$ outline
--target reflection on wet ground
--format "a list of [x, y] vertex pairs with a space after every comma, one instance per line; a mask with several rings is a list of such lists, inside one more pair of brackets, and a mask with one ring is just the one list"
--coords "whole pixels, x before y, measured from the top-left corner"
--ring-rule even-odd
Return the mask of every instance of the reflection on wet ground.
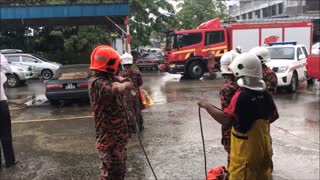
[[[51, 106], [47, 103], [34, 105], [25, 109], [12, 111], [12, 116], [15, 145], [18, 159], [22, 161], [16, 168], [2, 170], [0, 179], [96, 179], [99, 174], [99, 161], [94, 144], [95, 135], [91, 109], [88, 104], [72, 104], [59, 108]], [[197, 101], [202, 97], [208, 98], [211, 103], [219, 107], [220, 103], [219, 96], [219, 90], [223, 85], [223, 80], [220, 75], [216, 80], [203, 79], [197, 80], [181, 80], [181, 76], [164, 73], [143, 73], [144, 82], [143, 89], [147, 90], [152, 97], [155, 103], [151, 108], [143, 111], [145, 123], [145, 130], [142, 134], [143, 143], [159, 179], [203, 179], [203, 156], [198, 115]], [[274, 96], [280, 115], [280, 119], [270, 126], [273, 139], [274, 160], [275, 168], [272, 179], [318, 179], [319, 175], [319, 84], [307, 87], [304, 82], [296, 94], [289, 94], [282, 90]], [[210, 117], [205, 110], [201, 111], [207, 150], [208, 167], [211, 168], [226, 164], [226, 154], [220, 143], [221, 131], [221, 126]], [[133, 135], [128, 147], [128, 168], [127, 179], [153, 179], [152, 175], [135, 135]], [[21, 97], [44, 95], [44, 90], [42, 83], [32, 81], [30, 87], [22, 87], [18, 90], [8, 89], [9, 99], [16, 94]], [[39, 122], [29, 123], [25, 120], [39, 120]]]

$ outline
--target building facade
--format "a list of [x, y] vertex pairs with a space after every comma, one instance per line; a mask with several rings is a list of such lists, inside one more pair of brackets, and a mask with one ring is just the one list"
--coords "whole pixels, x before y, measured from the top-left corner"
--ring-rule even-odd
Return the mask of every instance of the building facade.
[[303, 16], [307, 15], [314, 16], [319, 16], [319, 12], [320, 2], [319, 0], [240, 0], [238, 4], [235, 4], [229, 7], [229, 16], [237, 20], [242, 20], [255, 19], [275, 17], [288, 16], [296, 16], [298, 15]]
[[263, 20], [267, 19], [283, 17], [284, 18], [294, 20], [301, 20], [305, 19], [313, 21], [314, 26], [313, 33], [313, 41], [315, 42], [319, 41], [320, 35], [320, 0], [238, 0], [240, 1], [236, 4], [229, 6], [229, 15], [233, 20], [242, 21], [246, 21], [255, 20], [259, 21], [259, 19]]

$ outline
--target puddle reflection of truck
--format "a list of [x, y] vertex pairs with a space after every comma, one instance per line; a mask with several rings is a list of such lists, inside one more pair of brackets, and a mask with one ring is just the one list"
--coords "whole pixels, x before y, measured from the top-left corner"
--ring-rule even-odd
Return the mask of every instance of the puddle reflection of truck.
[[207, 22], [203, 23], [195, 29], [189, 30], [167, 31], [167, 37], [165, 53], [166, 60], [164, 65], [161, 66], [163, 70], [176, 74], [183, 74], [193, 79], [201, 78], [207, 69], [208, 51], [215, 51], [215, 58], [219, 60], [224, 53], [238, 46], [241, 46], [243, 52], [245, 52], [256, 46], [265, 46], [264, 42], [273, 41], [283, 42], [288, 41], [294, 41], [300, 44], [304, 44], [310, 52], [312, 40], [313, 26], [313, 22], [281, 22], [278, 20], [273, 22], [263, 23], [229, 24], [227, 28], [220, 25], [220, 19], [216, 18]]

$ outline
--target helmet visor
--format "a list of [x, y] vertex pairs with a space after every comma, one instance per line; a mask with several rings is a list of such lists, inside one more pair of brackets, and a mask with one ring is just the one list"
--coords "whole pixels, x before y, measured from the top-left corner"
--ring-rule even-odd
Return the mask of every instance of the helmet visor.
[[244, 76], [246, 77], [242, 77], [238, 79], [237, 83], [240, 87], [244, 87], [255, 91], [259, 91], [262, 92], [266, 90], [266, 86], [264, 81], [260, 78], [252, 77], [248, 77]]

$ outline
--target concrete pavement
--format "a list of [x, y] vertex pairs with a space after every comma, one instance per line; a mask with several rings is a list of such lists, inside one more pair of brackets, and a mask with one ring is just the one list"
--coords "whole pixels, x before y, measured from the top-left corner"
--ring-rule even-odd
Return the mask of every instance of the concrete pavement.
[[[0, 179], [97, 179], [99, 175], [99, 161], [95, 146], [95, 134], [90, 105], [71, 105], [60, 108], [53, 107], [45, 103], [39, 106], [29, 107], [25, 109], [12, 111], [14, 144], [17, 158], [20, 162], [16, 167], [1, 170]], [[220, 106], [218, 92], [224, 81], [220, 78], [216, 80], [182, 80], [179, 75], [172, 75], [164, 73], [144, 73], [144, 88], [149, 92], [156, 104], [143, 112], [145, 123], [145, 130], [142, 134], [144, 145], [156, 173], [159, 179], [204, 179], [204, 171], [202, 145], [199, 126], [197, 101], [202, 97], [207, 97], [213, 104]], [[280, 119], [270, 126], [273, 139], [274, 157], [273, 155], [274, 167], [273, 179], [319, 179], [319, 171], [319, 83], [308, 88], [304, 82], [296, 94], [288, 94], [284, 91], [274, 96], [280, 115]], [[208, 169], [222, 165], [226, 165], [226, 154], [220, 143], [221, 133], [221, 127], [202, 109], [202, 119], [204, 127], [207, 151]], [[127, 179], [153, 179], [152, 175], [138, 142], [137, 138], [133, 136], [128, 146]], [[45, 93], [42, 84], [38, 82], [31, 82], [32, 86], [8, 91], [9, 97], [19, 96], [23, 97]]]

